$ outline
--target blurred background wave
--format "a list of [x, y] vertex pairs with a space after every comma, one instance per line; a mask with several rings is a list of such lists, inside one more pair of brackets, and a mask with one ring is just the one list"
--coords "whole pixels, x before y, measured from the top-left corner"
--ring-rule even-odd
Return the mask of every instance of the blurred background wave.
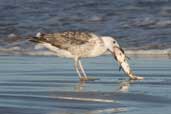
[[106, 0], [103, 1], [95, 0], [88, 1], [84, 0], [22, 0], [0, 0], [0, 50], [1, 54], [11, 50], [11, 51], [18, 50], [17, 54], [21, 52], [38, 51], [35, 49], [35, 45], [25, 40], [25, 38], [29, 36], [34, 36], [38, 32], [45, 32], [49, 33], [62, 31], [73, 30], [90, 31], [100, 35], [108, 35], [116, 37], [122, 47], [128, 49], [147, 50], [152, 49], [159, 50], [163, 50], [171, 48], [171, 8], [171, 0]]

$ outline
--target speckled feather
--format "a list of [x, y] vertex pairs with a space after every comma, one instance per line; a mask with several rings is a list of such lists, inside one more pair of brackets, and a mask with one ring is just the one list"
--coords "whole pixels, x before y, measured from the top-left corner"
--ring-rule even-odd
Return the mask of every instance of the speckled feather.
[[39, 42], [43, 42], [50, 43], [52, 45], [61, 49], [67, 50], [71, 47], [79, 46], [84, 44], [88, 42], [89, 40], [93, 38], [93, 34], [94, 36], [95, 34], [87, 32], [80, 32], [76, 31], [74, 32], [70, 31], [68, 32], [56, 33], [50, 34], [46, 34], [37, 39]]

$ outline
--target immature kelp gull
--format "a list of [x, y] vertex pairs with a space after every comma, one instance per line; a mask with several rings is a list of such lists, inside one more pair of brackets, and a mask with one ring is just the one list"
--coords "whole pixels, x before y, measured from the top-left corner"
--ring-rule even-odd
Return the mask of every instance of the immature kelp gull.
[[75, 63], [74, 65], [75, 69], [78, 74], [80, 80], [88, 80], [91, 78], [88, 78], [84, 69], [81, 63], [80, 59], [82, 58], [86, 58], [99, 56], [105, 54], [107, 51], [110, 52], [123, 70], [125, 74], [127, 74], [130, 78], [135, 80], [138, 79], [143, 79], [143, 77], [141, 77], [134, 75], [134, 74], [130, 68], [128, 62], [127, 63], [127, 58], [125, 54], [123, 49], [122, 49], [114, 38], [109, 36], [99, 36], [93, 33], [88, 32], [72, 31], [66, 31], [68, 32], [53, 33], [49, 34], [41, 33], [37, 33], [37, 35], [36, 36], [31, 38], [31, 41], [38, 43], [40, 43], [50, 50], [56, 53], [57, 56], [62, 57], [71, 58], [73, 59]]

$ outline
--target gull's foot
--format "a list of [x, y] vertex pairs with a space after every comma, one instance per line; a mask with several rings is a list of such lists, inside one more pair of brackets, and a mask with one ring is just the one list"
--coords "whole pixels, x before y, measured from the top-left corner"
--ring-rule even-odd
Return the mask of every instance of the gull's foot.
[[100, 80], [97, 78], [91, 78], [93, 77], [90, 78], [86, 77], [88, 78], [84, 77], [82, 77], [81, 76], [80, 81], [91, 81]]
[[131, 80], [144, 80], [144, 77], [136, 76], [135, 77], [131, 77]]
[[82, 77], [78, 79], [80, 79], [80, 81], [88, 81], [88, 78], [84, 77]]

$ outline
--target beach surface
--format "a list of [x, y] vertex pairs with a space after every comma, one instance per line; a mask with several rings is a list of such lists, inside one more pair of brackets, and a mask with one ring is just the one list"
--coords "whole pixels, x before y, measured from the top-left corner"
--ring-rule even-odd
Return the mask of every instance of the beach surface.
[[73, 61], [68, 59], [59, 58], [51, 56], [46, 56], [42, 57], [38, 56], [0, 56], [0, 113], [3, 114], [113, 114], [117, 113], [122, 114], [170, 114], [171, 110], [171, 59], [164, 57], [151, 58], [149, 57], [132, 57], [129, 62], [133, 70], [137, 75], [144, 76], [145, 80], [137, 81], [131, 81], [127, 78], [122, 71], [118, 71], [119, 67], [113, 59], [113, 58], [109, 56], [105, 56], [89, 59], [83, 59], [83, 63], [85, 67], [89, 77], [96, 78], [99, 80], [84, 82], [80, 82], [76, 73], [73, 67]]

